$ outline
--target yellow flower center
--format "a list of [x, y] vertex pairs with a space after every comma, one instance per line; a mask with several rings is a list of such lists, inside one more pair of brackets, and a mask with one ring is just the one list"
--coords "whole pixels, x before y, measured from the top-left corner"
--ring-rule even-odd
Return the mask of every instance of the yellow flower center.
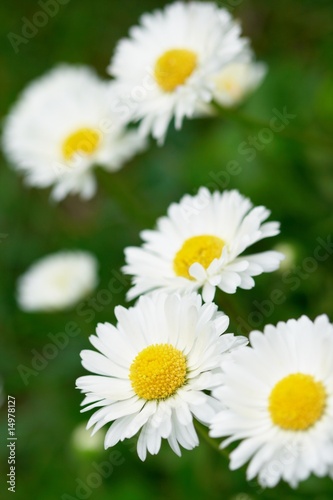
[[75, 154], [79, 154], [90, 155], [94, 153], [98, 147], [100, 143], [101, 137], [100, 133], [96, 130], [88, 128], [82, 128], [77, 130], [68, 136], [64, 141], [62, 147], [62, 151], [63, 155], [66, 160], [71, 160]]
[[158, 344], [148, 346], [139, 353], [131, 364], [129, 377], [134, 390], [139, 397], [148, 400], [154, 400], [165, 399], [173, 395], [186, 381], [186, 359], [182, 352], [169, 344]]
[[300, 373], [296, 373], [287, 376], [278, 382], [274, 387], [269, 398], [269, 410], [273, 423], [286, 430], [298, 431], [307, 429], [317, 422], [322, 416], [325, 408], [327, 395], [324, 387], [322, 383], [315, 380], [313, 376]]
[[220, 257], [225, 243], [223, 240], [215, 236], [209, 235], [201, 235], [192, 237], [186, 240], [180, 250], [176, 253], [173, 264], [174, 270], [177, 276], [181, 276], [189, 279], [193, 279], [189, 273], [189, 269], [193, 263], [200, 263], [206, 270], [213, 260]]
[[197, 66], [197, 56], [193, 51], [185, 49], [172, 49], [167, 51], [158, 58], [155, 64], [155, 71], [154, 69], [155, 78], [159, 86], [166, 92], [170, 92], [174, 91], [176, 87], [183, 84], [193, 72]]

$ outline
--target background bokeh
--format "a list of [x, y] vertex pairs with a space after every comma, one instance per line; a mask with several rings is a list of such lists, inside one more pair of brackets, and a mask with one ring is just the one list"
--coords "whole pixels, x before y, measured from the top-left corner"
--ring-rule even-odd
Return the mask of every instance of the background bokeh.
[[[85, 441], [75, 428], [87, 421], [88, 415], [79, 413], [81, 395], [74, 388], [75, 379], [83, 373], [78, 352], [89, 346], [88, 339], [98, 321], [113, 321], [113, 307], [123, 302], [128, 281], [118, 277], [110, 284], [124, 262], [123, 247], [139, 243], [139, 231], [154, 224], [156, 217], [164, 214], [167, 206], [187, 192], [193, 194], [200, 185], [219, 188], [237, 188], [256, 204], [266, 205], [272, 212], [271, 220], [281, 220], [281, 235], [256, 245], [258, 251], [280, 246], [289, 255], [281, 271], [257, 277], [255, 289], [230, 296], [218, 293], [217, 301], [232, 318], [232, 330], [238, 332], [306, 314], [312, 319], [325, 311], [333, 321], [333, 248], [333, 186], [331, 130], [333, 109], [332, 36], [332, 1], [282, 0], [275, 2], [260, 0], [226, 0], [218, 4], [229, 8], [241, 21], [244, 33], [250, 37], [258, 59], [267, 62], [270, 70], [261, 88], [237, 111], [227, 113], [221, 118], [186, 121], [181, 132], [170, 131], [163, 149], [152, 143], [148, 151], [133, 160], [114, 176], [98, 169], [99, 192], [93, 200], [85, 203], [72, 196], [57, 206], [49, 202], [49, 190], [27, 189], [2, 156], [0, 171], [0, 284], [1, 302], [0, 369], [5, 395], [15, 396], [17, 407], [17, 500], [45, 500], [83, 498], [106, 500], [226, 499], [235, 500], [294, 498], [325, 500], [333, 498], [333, 485], [330, 479], [310, 478], [295, 491], [283, 484], [274, 490], [261, 490], [256, 481], [246, 482], [244, 469], [232, 473], [228, 471], [226, 459], [203, 440], [198, 448], [178, 458], [164, 444], [159, 455], [141, 463], [133, 449], [133, 442], [116, 446], [116, 456], [98, 444], [95, 450], [84, 449]], [[102, 77], [117, 42], [142, 13], [166, 4], [160, 1], [63, 0], [58, 12], [15, 52], [8, 36], [10, 32], [22, 36], [23, 17], [31, 21], [41, 7], [40, 2], [29, 0], [0, 2], [1, 51], [0, 62], [1, 82], [0, 103], [4, 116], [24, 86], [60, 61], [93, 65]], [[27, 314], [19, 311], [15, 298], [16, 280], [32, 262], [59, 249], [87, 249], [98, 257], [100, 283], [90, 304], [86, 301], [67, 313], [49, 314]], [[4, 479], [8, 473], [6, 439], [6, 400], [1, 409], [0, 498], [10, 498]], [[276, 110], [283, 112], [284, 108], [294, 116], [280, 133], [261, 132]], [[67, 338], [67, 347], [45, 350], [54, 335], [65, 331], [70, 321], [76, 323], [79, 334]], [[93, 474], [103, 461], [114, 462], [112, 473], [104, 472], [105, 478]], [[19, 372], [23, 365], [31, 370], [23, 380]], [[315, 258], [318, 245], [326, 257], [319, 261]], [[236, 162], [238, 174], [230, 173], [230, 161]], [[246, 146], [254, 137], [258, 146]], [[243, 152], [248, 147], [254, 147], [252, 154]]]

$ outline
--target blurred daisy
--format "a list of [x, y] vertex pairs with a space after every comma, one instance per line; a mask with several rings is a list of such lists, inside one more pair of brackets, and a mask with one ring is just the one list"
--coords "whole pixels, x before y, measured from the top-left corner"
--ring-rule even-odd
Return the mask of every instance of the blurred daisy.
[[246, 96], [248, 94], [256, 89], [262, 81], [267, 71], [266, 66], [262, 63], [253, 61], [249, 54], [237, 61], [233, 62], [225, 67], [213, 77], [214, 87], [214, 100], [224, 107], [231, 107], [241, 102]]
[[295, 244], [287, 242], [281, 242], [274, 246], [274, 250], [282, 252], [285, 258], [281, 264], [279, 270], [282, 273], [295, 267], [299, 256], [298, 248]]
[[275, 222], [264, 222], [270, 213], [264, 206], [254, 208], [249, 199], [245, 198], [237, 190], [210, 193], [207, 189], [202, 187], [196, 196], [185, 195], [178, 204], [174, 203], [169, 207], [167, 216], [157, 220], [157, 230], [146, 230], [140, 234], [144, 241], [142, 248], [130, 247], [125, 250], [127, 264], [123, 269], [126, 274], [133, 275], [134, 286], [128, 293], [128, 300], [161, 287], [167, 291], [191, 292], [203, 287], [203, 300], [208, 302], [213, 300], [216, 287], [227, 293], [235, 293], [237, 287], [249, 289], [255, 285], [252, 276], [277, 269], [283, 257], [279, 252], [270, 251], [238, 257], [247, 247], [262, 239], [279, 234], [279, 224]]
[[88, 67], [61, 65], [29, 85], [11, 112], [5, 124], [2, 147], [15, 168], [23, 172], [27, 183], [39, 187], [53, 186], [52, 197], [57, 200], [63, 199], [69, 193], [76, 193], [85, 198], [91, 198], [97, 189], [92, 170], [94, 164], [102, 165], [108, 171], [118, 170], [123, 163], [144, 147], [143, 139], [138, 136], [137, 132], [126, 132], [120, 124], [116, 115], [112, 116], [107, 112], [108, 84], [102, 80]]
[[135, 306], [127, 310], [119, 306], [115, 310], [118, 323], [116, 327], [108, 323], [97, 325], [97, 336], [91, 336], [90, 341], [99, 352], [86, 350], [81, 353], [83, 367], [96, 375], [81, 376], [77, 381], [77, 387], [87, 394], [83, 402], [84, 411], [100, 407], [89, 420], [87, 428], [94, 426], [93, 434], [106, 424], [115, 421], [106, 433], [105, 448], [113, 446], [120, 441], [132, 437], [140, 431], [137, 447], [139, 457], [144, 461], [147, 453], [158, 454], [162, 438], [166, 439], [174, 452], [180, 456], [180, 446], [190, 450], [199, 444], [192, 417], [207, 425], [220, 407], [212, 397], [206, 393], [221, 382], [220, 365], [227, 353], [245, 343], [247, 339], [229, 334], [222, 335], [229, 323], [228, 317], [218, 312], [215, 304], [202, 305], [200, 296], [193, 294], [185, 297], [157, 293], [149, 297], [141, 297]]
[[246, 39], [240, 37], [240, 27], [227, 11], [212, 3], [189, 2], [189, 3], [177, 2], [167, 6], [161, 11], [143, 15], [141, 19], [141, 25], [133, 27], [130, 31], [130, 37], [120, 41], [108, 70], [110, 74], [115, 77], [114, 90], [119, 97], [115, 98], [114, 107], [128, 120], [142, 120], [140, 130], [142, 134], [150, 133], [162, 143], [170, 121], [174, 115], [176, 128], [180, 128], [184, 117], [192, 117], [199, 103], [207, 103], [212, 100], [214, 87], [212, 76], [220, 72], [247, 48], [248, 43]]
[[22, 310], [29, 311], [51, 311], [64, 309], [74, 305], [83, 298], [95, 288], [97, 284], [97, 262], [94, 256], [86, 252], [80, 251], [65, 251], [53, 254], [43, 258], [31, 266], [25, 274], [21, 276], [18, 282], [18, 303]]
[[321, 315], [313, 323], [305, 315], [299, 319], [267, 326], [263, 333], [255, 331], [250, 334], [252, 348], [245, 347], [230, 355], [223, 365], [224, 377], [222, 386], [213, 393], [229, 408], [223, 410], [213, 418], [211, 429], [211, 437], [231, 436], [221, 444], [226, 447], [231, 442], [242, 439], [241, 444], [230, 453], [231, 470], [239, 468], [251, 458], [247, 473], [247, 479], [251, 481], [257, 474], [261, 486], [273, 487], [282, 479], [294, 487], [312, 473], [321, 477], [329, 474], [333, 479], [333, 327], [329, 322], [327, 316]]
[[71, 443], [74, 450], [80, 453], [89, 452], [98, 452], [103, 445], [105, 434], [102, 430], [98, 432], [92, 437], [89, 432], [86, 428], [85, 424], [81, 423], [73, 431], [71, 437]]

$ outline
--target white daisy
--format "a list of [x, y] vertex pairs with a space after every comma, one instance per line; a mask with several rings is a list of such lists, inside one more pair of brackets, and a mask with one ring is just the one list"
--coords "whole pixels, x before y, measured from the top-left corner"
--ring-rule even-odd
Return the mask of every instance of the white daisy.
[[212, 77], [229, 64], [247, 48], [248, 41], [240, 36], [240, 27], [227, 11], [212, 3], [189, 2], [189, 3], [177, 2], [165, 7], [164, 11], [157, 11], [142, 16], [140, 26], [133, 27], [130, 31], [130, 37], [119, 42], [108, 70], [110, 74], [115, 77], [114, 90], [118, 97], [114, 99], [114, 107], [126, 120], [141, 120], [141, 133], [147, 134], [151, 131], [153, 136], [162, 143], [169, 123], [174, 115], [176, 128], [180, 128], [184, 117], [192, 117], [198, 105], [209, 102], [213, 99], [214, 84]]
[[219, 72], [213, 76], [214, 85], [214, 100], [224, 107], [231, 107], [241, 102], [247, 94], [253, 91], [259, 86], [267, 72], [266, 64], [254, 61], [250, 53], [248, 53], [226, 66]]
[[73, 430], [71, 437], [71, 443], [74, 450], [81, 453], [88, 452], [98, 452], [104, 444], [105, 433], [101, 430], [92, 437], [87, 429], [85, 424], [81, 423]]
[[113, 446], [118, 442], [132, 437], [140, 431], [137, 447], [139, 457], [144, 461], [147, 453], [158, 454], [162, 438], [166, 439], [174, 452], [180, 456], [180, 446], [190, 450], [199, 444], [192, 417], [207, 425], [220, 407], [212, 397], [205, 393], [221, 382], [220, 365], [227, 353], [245, 343], [247, 339], [229, 334], [222, 335], [229, 323], [228, 317], [218, 312], [215, 304], [202, 305], [200, 296], [194, 294], [184, 297], [157, 293], [149, 297], [141, 297], [135, 306], [129, 309], [118, 306], [115, 311], [118, 322], [116, 327], [108, 323], [97, 325], [97, 336], [91, 336], [90, 341], [99, 352], [86, 350], [81, 353], [83, 367], [96, 375], [81, 376], [77, 381], [77, 387], [87, 394], [83, 402], [84, 411], [100, 407], [89, 420], [87, 428], [94, 426], [93, 434], [104, 425], [114, 421], [105, 436], [105, 448]]
[[39, 187], [53, 186], [52, 197], [58, 201], [70, 193], [77, 193], [84, 198], [91, 198], [96, 190], [96, 183], [91, 170], [94, 164], [102, 165], [106, 170], [113, 171], [117, 170], [130, 158], [144, 146], [144, 142], [137, 132], [126, 132], [116, 116], [107, 111], [108, 91], [108, 83], [99, 79], [97, 75], [88, 67], [61, 65], [30, 84], [23, 93], [9, 115], [5, 124], [3, 138], [3, 148], [15, 168], [23, 172], [27, 183]]
[[263, 333], [255, 331], [250, 334], [252, 348], [245, 347], [230, 355], [223, 365], [224, 376], [223, 385], [214, 393], [228, 407], [213, 418], [211, 429], [211, 437], [231, 436], [221, 444], [225, 446], [236, 440], [243, 440], [239, 446], [231, 452], [231, 470], [237, 469], [250, 460], [247, 472], [248, 481], [258, 475], [259, 482], [263, 486], [273, 487], [282, 479], [294, 487], [312, 473], [321, 477], [329, 474], [333, 479], [333, 328], [326, 315], [321, 315], [313, 323], [305, 315], [299, 319], [267, 326]]
[[171, 292], [176, 290], [182, 293], [194, 291], [203, 286], [203, 297], [206, 302], [213, 300], [216, 286], [226, 293], [235, 293], [237, 287], [249, 289], [255, 285], [252, 276], [277, 269], [283, 257], [279, 252], [271, 251], [238, 257], [247, 247], [262, 239], [279, 234], [279, 225], [276, 221], [263, 223], [271, 213], [263, 206], [253, 208], [249, 199], [245, 198], [237, 190], [210, 193], [207, 189], [202, 187], [196, 196], [185, 195], [178, 204], [174, 203], [169, 207], [167, 216], [157, 220], [157, 230], [147, 230], [140, 233], [144, 242], [141, 248], [129, 247], [125, 251], [127, 265], [123, 269], [126, 274], [133, 275], [133, 287], [128, 293], [128, 300], [159, 288]]
[[45, 257], [40, 260], [29, 268], [24, 275], [19, 278], [18, 287], [17, 300], [22, 310], [29, 311], [51, 311], [65, 309], [75, 304], [93, 290], [97, 284], [97, 262], [94, 256], [87, 252], [79, 251], [63, 251]]

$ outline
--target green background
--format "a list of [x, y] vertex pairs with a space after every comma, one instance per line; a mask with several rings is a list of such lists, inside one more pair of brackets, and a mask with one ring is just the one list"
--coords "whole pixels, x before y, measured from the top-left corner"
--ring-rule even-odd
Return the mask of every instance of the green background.
[[[124, 263], [123, 248], [139, 242], [139, 231], [154, 224], [156, 217], [164, 214], [169, 204], [187, 192], [193, 194], [200, 185], [214, 186], [217, 176], [220, 183], [216, 188], [237, 188], [257, 205], [262, 203], [272, 211], [271, 220], [281, 220], [281, 235], [256, 245], [253, 250], [267, 250], [276, 245], [287, 248], [289, 257], [281, 271], [256, 277], [256, 288], [229, 296], [219, 292], [216, 300], [232, 318], [231, 331], [240, 331], [306, 314], [312, 319], [324, 312], [333, 320], [332, 254], [318, 263], [313, 256], [320, 239], [331, 238], [333, 227], [333, 188], [331, 135], [333, 103], [332, 83], [332, 1], [230, 1], [218, 4], [225, 6], [241, 20], [244, 33], [250, 37], [258, 59], [267, 62], [270, 70], [263, 84], [240, 109], [219, 118], [186, 121], [180, 133], [170, 129], [164, 148], [160, 148], [152, 142], [148, 151], [136, 158], [115, 175], [97, 169], [99, 188], [97, 196], [87, 203], [71, 196], [57, 206], [49, 202], [49, 190], [26, 189], [20, 178], [2, 157], [0, 171], [0, 288], [1, 298], [0, 373], [4, 382], [4, 393], [16, 397], [17, 440], [16, 499], [50, 500], [75, 497], [79, 481], [89, 485], [82, 497], [101, 500], [210, 499], [247, 500], [257, 498], [303, 498], [325, 500], [333, 497], [333, 481], [311, 477], [295, 491], [284, 484], [273, 490], [261, 490], [256, 481], [245, 482], [245, 468], [233, 473], [228, 471], [226, 459], [202, 440], [200, 446], [179, 459], [164, 444], [159, 454], [141, 463], [133, 449], [133, 442], [117, 446], [112, 474], [94, 484], [94, 465], [110, 459], [111, 450], [84, 451], [73, 442], [73, 430], [89, 416], [78, 412], [82, 395], [74, 389], [75, 379], [84, 374], [78, 353], [89, 346], [88, 339], [98, 321], [113, 321], [113, 307], [124, 302], [126, 280], [102, 306], [98, 290], [107, 289], [109, 281]], [[26, 43], [20, 44], [15, 54], [7, 33], [21, 34], [25, 16], [30, 22], [41, 8], [37, 1], [17, 0], [0, 3], [1, 48], [1, 111], [5, 115], [26, 83], [63, 61], [93, 65], [103, 77], [116, 43], [143, 12], [162, 6], [164, 2], [142, 1], [70, 0]], [[27, 314], [19, 311], [15, 298], [16, 279], [36, 260], [59, 249], [78, 249], [90, 250], [98, 257], [100, 283], [93, 297], [96, 310], [83, 316], [77, 309], [57, 314]], [[81, 331], [42, 368], [27, 376], [25, 385], [17, 368], [21, 364], [31, 369], [33, 357], [50, 343], [49, 335], [63, 332], [71, 320]], [[8, 472], [6, 440], [7, 434], [6, 401], [1, 408], [0, 484], [1, 498], [10, 498], [4, 479]], [[282, 112], [284, 107], [295, 116], [281, 133], [277, 133], [265, 144], [264, 124], [273, 116], [273, 108]], [[240, 144], [259, 135], [259, 149], [255, 149], [255, 159], [239, 151]], [[237, 162], [239, 175], [227, 175], [228, 163]]]

